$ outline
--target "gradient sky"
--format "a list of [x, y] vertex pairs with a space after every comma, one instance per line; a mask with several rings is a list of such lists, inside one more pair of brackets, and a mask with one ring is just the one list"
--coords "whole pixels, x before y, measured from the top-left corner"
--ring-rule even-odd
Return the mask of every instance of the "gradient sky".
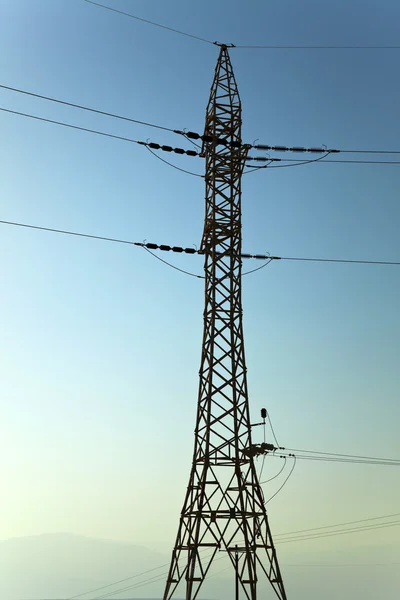
[[[7, 482], [1, 501], [0, 539], [61, 531], [134, 542], [167, 552], [173, 543], [190, 468], [202, 331], [203, 282], [168, 268], [141, 249], [0, 225], [2, 292], [0, 296], [0, 363], [2, 435], [1, 459]], [[399, 267], [281, 262], [244, 279], [244, 321], [251, 410], [256, 419], [262, 406], [269, 408], [280, 444], [289, 447], [399, 457]], [[0, 83], [174, 128], [201, 131], [218, 48], [103, 10], [79, 0], [3, 0], [0, 9]], [[187, 246], [200, 243], [204, 206], [203, 180], [171, 169], [139, 146], [1, 113], [1, 219], [127, 239]], [[269, 144], [399, 150], [400, 50], [235, 50], [230, 52], [243, 104], [243, 138]], [[243, 178], [243, 247], [245, 252], [359, 259], [400, 260], [400, 165], [315, 165], [255, 172]], [[243, 3], [236, 0], [207, 2], [120, 0], [109, 5], [209, 39], [240, 44], [397, 45], [400, 5], [396, 0], [322, 2], [318, 0]], [[400, 498], [399, 474], [395, 468], [301, 462], [282, 493], [269, 504], [273, 531], [280, 532], [397, 512]], [[190, 148], [190, 143], [175, 135], [0, 90], [0, 106], [129, 137]], [[312, 542], [312, 551], [392, 542], [398, 539], [397, 528]], [[201, 274], [200, 257], [162, 256], [180, 267]], [[202, 174], [202, 159], [177, 156], [174, 164]], [[272, 476], [278, 465], [267, 459], [265, 473]], [[278, 488], [274, 481], [265, 490], [267, 496]]]

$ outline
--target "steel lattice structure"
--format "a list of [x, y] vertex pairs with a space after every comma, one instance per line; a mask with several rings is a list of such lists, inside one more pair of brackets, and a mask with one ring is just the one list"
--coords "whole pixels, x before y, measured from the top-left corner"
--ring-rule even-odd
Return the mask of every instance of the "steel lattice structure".
[[258, 583], [266, 577], [279, 599], [285, 600], [286, 596], [272, 539], [263, 497], [251, 451], [252, 446], [242, 322], [241, 277], [241, 177], [248, 149], [241, 141], [241, 104], [227, 46], [221, 45], [206, 116], [204, 152], [206, 163], [206, 214], [201, 250], [205, 257], [205, 296], [204, 327], [193, 463], [164, 594], [164, 600], [172, 599], [181, 582], [186, 581], [186, 600], [195, 600], [217, 553], [227, 552], [235, 577], [236, 600], [240, 593], [250, 600], [256, 600]]

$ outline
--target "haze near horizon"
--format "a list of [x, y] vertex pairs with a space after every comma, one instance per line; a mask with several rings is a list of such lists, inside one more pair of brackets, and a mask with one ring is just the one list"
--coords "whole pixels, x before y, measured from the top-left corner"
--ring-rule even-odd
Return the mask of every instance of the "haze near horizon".
[[[40, 593], [77, 594], [136, 572], [138, 558], [129, 545], [147, 548], [150, 565], [158, 566], [155, 555], [170, 557], [191, 465], [202, 332], [203, 281], [173, 270], [139, 248], [0, 225], [3, 272], [0, 318], [3, 343], [0, 348], [1, 407], [4, 426], [1, 444], [7, 492], [1, 496], [0, 540], [4, 550], [17, 545], [9, 595], [21, 576], [21, 557], [32, 556], [41, 576]], [[285, 447], [399, 459], [399, 268], [394, 266], [310, 263], [277, 261], [243, 279], [244, 330], [252, 418], [257, 422], [261, 406], [268, 409], [280, 444]], [[6, 0], [0, 9], [1, 84], [165, 126], [201, 132], [218, 48], [81, 2]], [[115, 238], [189, 247], [200, 244], [204, 215], [204, 181], [161, 163], [142, 147], [1, 112], [1, 219]], [[400, 151], [398, 113], [400, 90], [397, 73], [400, 50], [231, 49], [231, 57], [243, 104], [243, 134], [245, 141], [276, 145]], [[270, 168], [243, 176], [243, 252], [283, 256], [399, 261], [400, 165], [318, 163], [290, 168]], [[119, 0], [114, 7], [201, 37], [244, 45], [397, 45], [400, 6], [392, 0], [328, 4], [310, 0], [298, 4], [290, 0], [274, 5], [219, 1], [196, 6], [177, 0], [171, 3]], [[289, 481], [268, 505], [273, 534], [398, 513], [400, 495], [398, 467], [299, 461]], [[399, 561], [398, 526], [290, 543], [277, 548], [289, 596], [321, 593], [324, 580], [332, 595], [335, 586], [359, 600], [384, 592], [389, 600], [397, 600]], [[101, 116], [1, 89], [1, 107], [135, 139], [191, 148], [190, 142], [169, 132]], [[123, 559], [110, 541], [109, 555], [120, 556], [121, 568], [101, 567], [101, 551], [93, 549], [93, 570], [90, 576], [80, 570], [71, 586], [75, 565], [66, 539], [53, 542], [72, 561], [62, 574], [62, 590], [53, 586], [58, 563], [49, 549], [49, 572], [41, 565], [38, 535], [56, 536], [61, 531], [91, 539], [114, 540], [127, 549]], [[289, 567], [307, 562], [319, 564], [319, 555], [336, 564], [385, 564], [380, 568], [337, 569], [329, 575], [319, 567]], [[178, 268], [202, 275], [201, 256], [164, 256]], [[177, 166], [201, 175], [204, 167], [201, 158], [165, 156]], [[271, 457], [264, 462], [263, 481], [275, 476], [282, 464]], [[394, 155], [342, 154], [340, 158], [399, 160]], [[290, 465], [283, 474], [264, 486], [267, 499], [279, 489]], [[209, 581], [216, 594], [224, 595], [224, 582], [224, 572]], [[15, 539], [34, 536], [36, 551], [27, 552]]]

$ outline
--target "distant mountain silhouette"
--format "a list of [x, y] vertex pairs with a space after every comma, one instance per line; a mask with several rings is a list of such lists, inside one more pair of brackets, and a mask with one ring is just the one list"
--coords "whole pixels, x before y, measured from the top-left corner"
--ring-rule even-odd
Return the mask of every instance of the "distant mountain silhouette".
[[[168, 557], [145, 548], [125, 543], [90, 538], [64, 533], [15, 538], [0, 542], [0, 600], [20, 600], [26, 598], [67, 598], [109, 583], [159, 566], [168, 562]], [[132, 590], [129, 595], [139, 597], [157, 597], [162, 589], [162, 582], [138, 588], [138, 594]], [[103, 592], [119, 589], [149, 577], [161, 576], [167, 569], [164, 568], [139, 578], [124, 582]], [[127, 591], [116, 597], [127, 597]], [[86, 596], [95, 597], [101, 593]]]
[[[67, 599], [71, 597], [168, 563], [170, 557], [133, 544], [90, 538], [64, 533], [15, 538], [0, 542], [0, 600], [49, 599]], [[400, 552], [399, 544], [371, 546], [347, 547], [344, 543], [341, 549], [316, 551], [311, 544], [301, 548], [279, 548], [279, 555], [288, 597], [303, 600], [318, 598], [325, 600], [335, 600], [351, 597], [355, 600], [374, 600], [381, 597], [387, 600], [398, 600], [399, 574]], [[81, 600], [87, 600], [120, 590], [113, 598], [158, 599], [162, 598], [167, 566], [121, 583], [109, 588], [83, 596]], [[221, 600], [232, 600], [234, 587], [233, 573], [227, 567], [229, 562], [215, 562], [214, 576], [205, 582], [202, 597]], [[158, 579], [145, 586], [123, 591], [123, 588], [137, 584], [147, 579]], [[260, 597], [272, 598], [270, 587], [266, 586], [264, 590], [260, 590]]]

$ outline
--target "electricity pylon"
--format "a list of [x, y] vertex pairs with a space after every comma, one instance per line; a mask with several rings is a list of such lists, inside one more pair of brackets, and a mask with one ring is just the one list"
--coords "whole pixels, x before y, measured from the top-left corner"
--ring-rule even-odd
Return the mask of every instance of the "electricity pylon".
[[235, 596], [256, 600], [258, 584], [263, 577], [269, 581], [278, 598], [285, 600], [286, 596], [272, 539], [262, 493], [255, 467], [250, 423], [242, 322], [241, 277], [241, 178], [248, 149], [241, 141], [241, 104], [227, 46], [221, 45], [207, 109], [203, 149], [206, 162], [206, 195], [205, 220], [201, 251], [205, 257], [205, 296], [204, 327], [193, 463], [164, 594], [164, 600], [172, 598], [180, 583], [186, 581], [186, 600], [195, 600], [217, 553], [225, 552], [232, 565], [235, 583]]

